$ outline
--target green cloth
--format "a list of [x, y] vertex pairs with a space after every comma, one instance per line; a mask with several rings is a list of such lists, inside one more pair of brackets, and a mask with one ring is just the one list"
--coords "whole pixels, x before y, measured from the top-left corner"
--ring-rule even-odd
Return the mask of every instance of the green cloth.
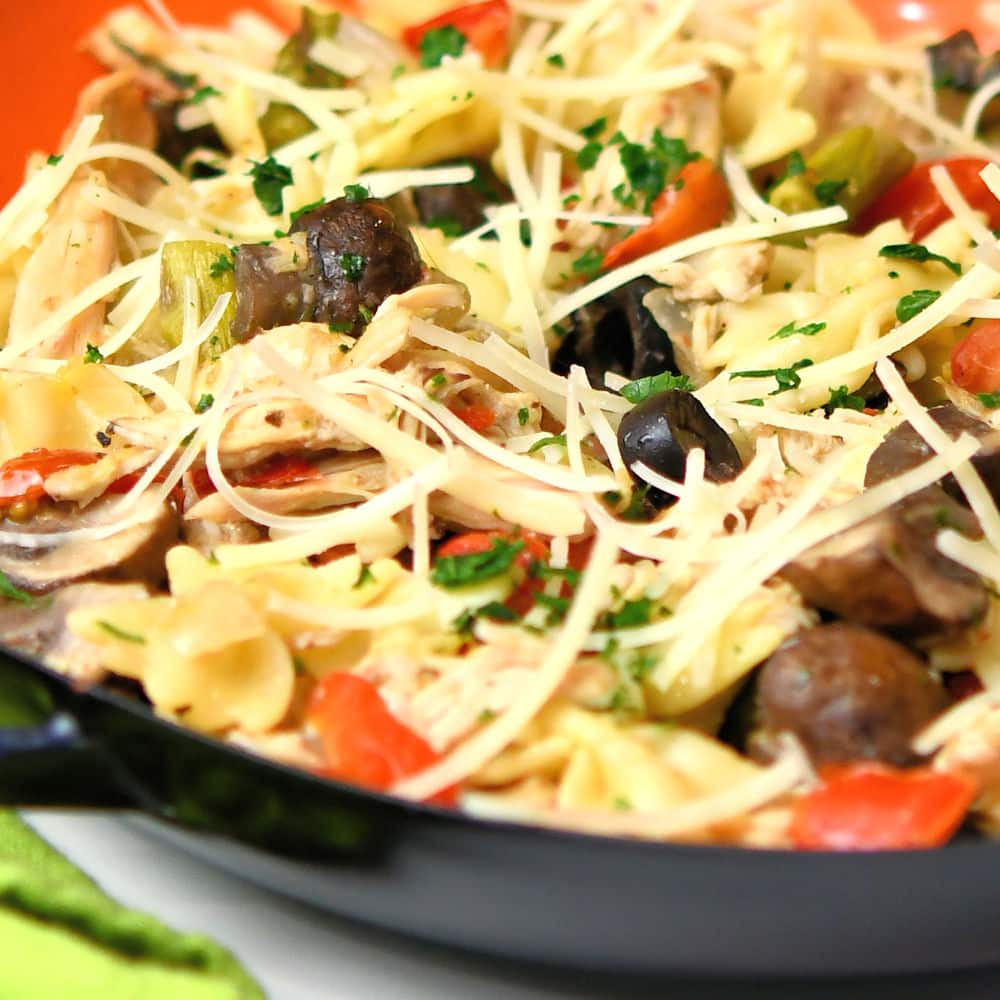
[[204, 935], [174, 931], [151, 916], [128, 909], [110, 898], [89, 878], [43, 840], [11, 811], [0, 811], [0, 996], [29, 1000], [68, 998], [79, 1000], [264, 1000], [262, 991], [230, 953]]

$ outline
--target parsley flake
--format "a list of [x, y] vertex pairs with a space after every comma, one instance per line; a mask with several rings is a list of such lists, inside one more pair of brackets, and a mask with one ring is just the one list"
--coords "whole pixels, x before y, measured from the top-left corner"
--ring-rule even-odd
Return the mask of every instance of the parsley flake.
[[224, 273], [234, 271], [233, 259], [231, 253], [223, 252], [210, 266], [209, 271], [211, 278], [220, 278]]
[[455, 588], [479, 583], [503, 574], [509, 569], [524, 546], [523, 540], [509, 541], [499, 537], [491, 539], [491, 547], [488, 551], [437, 557], [431, 572], [431, 582], [446, 588]]
[[369, 189], [363, 185], [359, 184], [350, 184], [345, 186], [344, 191], [344, 196], [348, 201], [356, 203], [362, 202], [370, 198], [371, 194]]
[[602, 144], [595, 141], [589, 141], [576, 153], [576, 163], [580, 170], [588, 170], [594, 167], [603, 149]]
[[210, 85], [204, 85], [197, 89], [188, 100], [189, 104], [197, 105], [203, 102], [208, 98], [222, 96], [221, 91]]
[[602, 267], [604, 256], [596, 247], [591, 247], [578, 257], [572, 264], [572, 270], [574, 274], [580, 274], [589, 278], [595, 276]]
[[273, 216], [280, 215], [283, 210], [283, 189], [293, 183], [291, 168], [279, 163], [273, 156], [269, 156], [263, 162], [251, 161], [253, 167], [248, 173], [253, 179], [253, 187], [254, 193], [266, 213]]
[[57, 165], [62, 159], [62, 154], [52, 154], [47, 157], [46, 163], [51, 166]]
[[357, 283], [361, 278], [367, 263], [366, 257], [359, 254], [346, 253], [338, 255], [338, 263], [346, 278], [353, 283]]
[[554, 53], [546, 58], [546, 63], [551, 66], [561, 69], [565, 68], [565, 59], [561, 53]]
[[519, 426], [525, 426], [529, 420], [530, 412], [528, 407], [521, 407], [517, 412], [517, 418]]
[[941, 296], [941, 291], [926, 289], [918, 289], [900, 298], [896, 306], [896, 316], [899, 323], [904, 323], [913, 318], [937, 300]]
[[37, 600], [34, 596], [18, 587], [12, 582], [6, 574], [0, 571], [0, 596], [26, 605], [33, 605]]
[[769, 340], [784, 339], [794, 335], [813, 336], [825, 329], [827, 324], [824, 322], [809, 323], [797, 328], [794, 321], [790, 321], [768, 338]]
[[672, 390], [693, 391], [694, 386], [690, 379], [687, 375], [680, 374], [676, 375], [668, 371], [658, 375], [644, 377], [627, 383], [620, 388], [620, 394], [634, 404], [640, 403], [652, 396], [659, 393]]
[[992, 409], [1000, 408], [1000, 391], [986, 393], [976, 393], [977, 397], [983, 406]]
[[830, 397], [826, 405], [829, 410], [840, 408], [861, 411], [865, 408], [865, 401], [863, 397], [849, 393], [847, 385], [842, 385], [836, 388], [832, 387], [829, 389]]
[[290, 213], [290, 225], [294, 225], [297, 220], [304, 215], [326, 204], [322, 199], [306, 204]]
[[729, 379], [733, 380], [737, 378], [759, 378], [774, 377], [779, 387], [768, 395], [775, 395], [798, 388], [801, 384], [801, 378], [798, 373], [802, 368], [810, 366], [814, 363], [812, 359], [804, 358], [785, 368], [741, 371], [729, 373]]
[[827, 207], [833, 206], [837, 204], [837, 196], [847, 187], [848, 181], [827, 179], [819, 182], [814, 188], [815, 195], [820, 204]]
[[626, 601], [618, 611], [609, 611], [604, 613], [599, 620], [600, 627], [608, 629], [616, 629], [641, 626], [650, 623], [653, 603], [651, 599], [646, 597], [633, 601]]
[[687, 163], [700, 159], [701, 153], [689, 151], [683, 139], [665, 137], [660, 130], [655, 129], [649, 147], [623, 140], [619, 150], [620, 161], [632, 190], [631, 203], [617, 197], [624, 204], [634, 203], [636, 195], [641, 197], [643, 210], [648, 212], [654, 200], [676, 176]]
[[146, 638], [138, 634], [124, 630], [105, 620], [98, 620], [96, 623], [99, 627], [113, 637], [121, 640], [136, 644], [146, 644]]
[[468, 39], [453, 24], [444, 26], [427, 31], [420, 40], [419, 47], [420, 56], [419, 63], [422, 68], [437, 68], [446, 56], [456, 58], [462, 55]]
[[85, 364], [96, 364], [101, 363], [104, 359], [103, 355], [98, 347], [88, 342], [84, 354], [83, 359]]
[[921, 244], [905, 243], [907, 244], [894, 244], [883, 246], [879, 251], [879, 257], [911, 260], [918, 263], [931, 262], [941, 263], [957, 276], [962, 275], [962, 269], [959, 263], [942, 255], [934, 253]]
[[195, 406], [195, 412], [198, 414], [203, 414], [214, 405], [214, 396], [210, 393], [204, 393], [199, 398]]
[[549, 445], [561, 445], [565, 447], [566, 443], [566, 434], [558, 434], [544, 437], [534, 442], [527, 451], [529, 455]]

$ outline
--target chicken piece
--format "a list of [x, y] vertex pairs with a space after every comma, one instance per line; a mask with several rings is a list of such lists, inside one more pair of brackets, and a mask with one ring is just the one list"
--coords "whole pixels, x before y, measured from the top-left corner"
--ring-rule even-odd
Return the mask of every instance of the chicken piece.
[[74, 501], [82, 508], [104, 494], [110, 485], [124, 476], [145, 469], [156, 456], [156, 452], [146, 449], [129, 447], [107, 451], [100, 461], [87, 465], [73, 465], [54, 473], [45, 479], [43, 485], [46, 494], [52, 499], [58, 501]]
[[672, 298], [678, 302], [702, 301], [712, 303], [722, 301], [744, 302], [760, 294], [774, 258], [775, 248], [765, 240], [751, 243], [722, 247], [697, 254], [687, 260], [669, 265], [654, 275], [659, 284], [671, 286]]
[[[276, 488], [235, 486], [237, 493], [248, 502], [276, 514], [292, 514], [348, 504], [368, 499], [383, 491], [388, 485], [386, 465], [379, 455], [341, 456], [318, 464], [319, 478]], [[203, 520], [223, 524], [239, 520], [242, 516], [232, 508], [224, 497], [216, 493], [200, 499], [185, 512], [185, 521]]]
[[[73, 123], [64, 135], [62, 145], [66, 144], [75, 132], [81, 119], [88, 115], [101, 115], [103, 120], [95, 141], [125, 143], [148, 149], [155, 148], [157, 141], [156, 120], [146, 104], [146, 92], [134, 71], [126, 69], [98, 78], [84, 88], [78, 99]], [[160, 187], [160, 181], [148, 168], [123, 160], [103, 160], [108, 182], [134, 199], [143, 203], [150, 193]]]
[[[275, 328], [258, 335], [256, 340], [271, 347], [293, 368], [312, 382], [346, 367], [348, 354], [355, 342], [350, 336], [330, 331], [327, 324], [305, 322]], [[201, 368], [195, 380], [194, 399], [205, 393], [216, 394], [227, 384], [234, 367], [239, 369], [237, 394], [280, 386], [281, 380], [262, 360], [250, 344], [235, 344], [217, 360]]]
[[203, 556], [210, 557], [217, 546], [232, 544], [252, 544], [263, 539], [264, 531], [258, 526], [244, 519], [215, 523], [217, 522], [201, 518], [196, 520], [184, 521], [182, 525], [182, 533], [184, 542], [198, 550]]
[[[75, 296], [111, 270], [116, 258], [116, 223], [114, 217], [96, 206], [87, 195], [108, 189], [103, 173], [82, 167], [57, 200], [40, 242], [29, 258], [19, 279], [10, 318], [7, 345], [19, 346], [33, 338], [37, 327]], [[88, 343], [101, 345], [106, 304], [98, 302], [78, 314], [42, 342], [26, 351], [29, 355], [70, 360], [82, 355]]]
[[74, 609], [117, 601], [142, 600], [148, 596], [147, 587], [138, 583], [110, 583], [88, 582], [67, 586], [57, 591], [51, 600], [32, 605], [6, 600], [0, 601], [0, 641], [29, 655], [42, 658], [47, 664], [78, 681], [89, 684], [100, 682], [107, 674], [100, 661], [100, 648], [75, 635], [66, 626], [66, 618]]

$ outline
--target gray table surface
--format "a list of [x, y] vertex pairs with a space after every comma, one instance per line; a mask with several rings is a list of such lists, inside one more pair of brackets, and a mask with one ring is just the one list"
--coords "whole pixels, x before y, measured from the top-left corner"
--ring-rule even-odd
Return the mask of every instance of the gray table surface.
[[763, 983], [643, 982], [605, 978], [521, 966], [414, 943], [398, 936], [368, 929], [290, 901], [217, 870], [151, 837], [114, 815], [85, 812], [30, 811], [24, 815], [41, 834], [99, 882], [105, 890], [125, 904], [152, 912], [176, 928], [209, 933], [230, 948], [263, 984], [271, 1000], [368, 1000], [372, 998], [427, 1000], [458, 998], [465, 1000], [602, 1000], [663, 997], [678, 1000], [881, 1000], [898, 997], [907, 1000], [997, 1000], [1000, 996], [1000, 970], [896, 980], [841, 983]]

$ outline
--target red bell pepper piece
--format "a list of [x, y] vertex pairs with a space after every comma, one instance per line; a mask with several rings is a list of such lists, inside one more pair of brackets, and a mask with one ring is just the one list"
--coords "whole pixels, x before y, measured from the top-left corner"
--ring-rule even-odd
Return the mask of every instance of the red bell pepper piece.
[[731, 198], [724, 176], [710, 160], [701, 158], [684, 165], [676, 182], [667, 186], [652, 203], [652, 221], [609, 249], [605, 255], [602, 266], [606, 270], [618, 267], [667, 246], [712, 228], [722, 221], [729, 210]]
[[[369, 681], [354, 674], [335, 672], [322, 679], [314, 690], [307, 711], [307, 718], [318, 734], [326, 761], [321, 773], [326, 776], [382, 791], [389, 789], [402, 779], [417, 773], [438, 762], [440, 757], [421, 736], [402, 723], [390, 712], [378, 691]], [[456, 790], [449, 787], [428, 800], [440, 805], [455, 805]]]
[[497, 67], [503, 63], [508, 53], [508, 41], [511, 22], [511, 12], [506, 0], [485, 0], [485, 2], [475, 3], [454, 8], [427, 20], [403, 29], [402, 40], [413, 52], [418, 52], [423, 38], [427, 32], [449, 26], [459, 31], [482, 56], [486, 67]]
[[795, 801], [790, 835], [799, 849], [838, 850], [864, 850], [930, 848], [945, 844], [961, 823], [976, 794], [974, 782], [962, 775], [938, 772], [927, 768], [900, 770], [872, 762], [830, 766], [821, 772], [822, 785]]
[[103, 456], [99, 453], [69, 449], [51, 449], [38, 448], [8, 460], [0, 468], [0, 504], [9, 505], [18, 501], [37, 499], [45, 495], [43, 483], [48, 476], [69, 467], [97, 463]]

